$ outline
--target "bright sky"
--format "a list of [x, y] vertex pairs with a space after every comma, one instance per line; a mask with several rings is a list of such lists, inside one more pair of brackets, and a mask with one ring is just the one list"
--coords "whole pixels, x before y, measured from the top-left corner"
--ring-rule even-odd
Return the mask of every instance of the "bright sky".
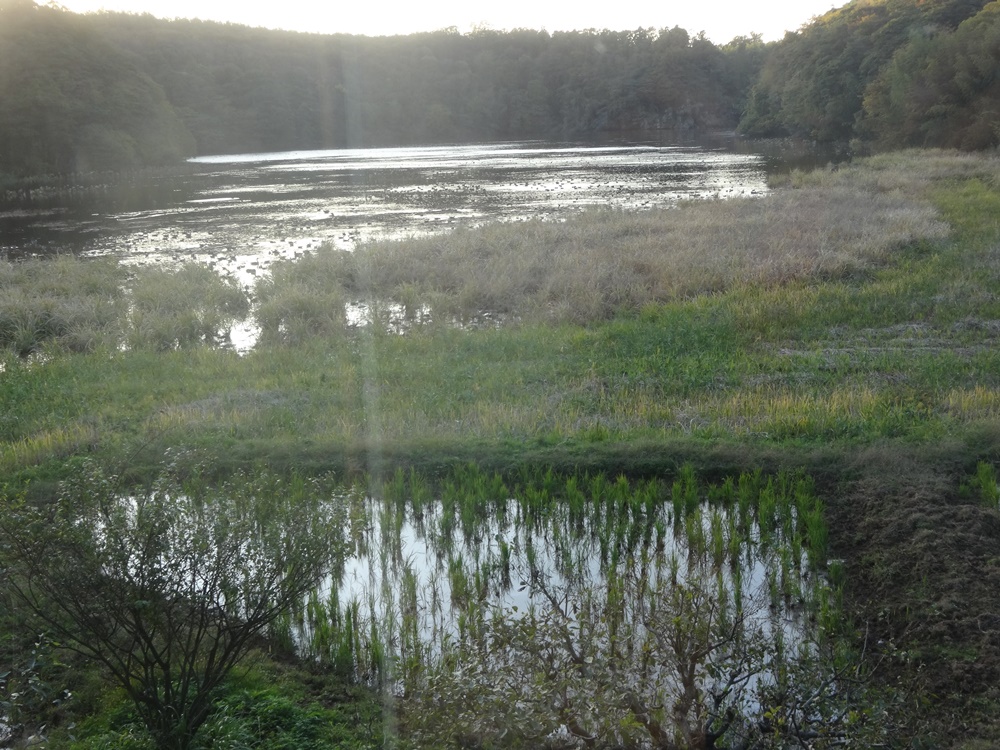
[[494, 29], [531, 28], [551, 31], [593, 28], [619, 30], [681, 26], [693, 34], [703, 30], [712, 41], [720, 45], [739, 35], [761, 32], [766, 40], [780, 39], [786, 30], [795, 31], [814, 17], [846, 4], [846, 0], [632, 0], [628, 2], [599, 0], [369, 0], [171, 0], [60, 0], [60, 4], [76, 12], [106, 10], [146, 13], [165, 18], [186, 17], [300, 31], [376, 35], [406, 34], [455, 26], [464, 33], [479, 25]]

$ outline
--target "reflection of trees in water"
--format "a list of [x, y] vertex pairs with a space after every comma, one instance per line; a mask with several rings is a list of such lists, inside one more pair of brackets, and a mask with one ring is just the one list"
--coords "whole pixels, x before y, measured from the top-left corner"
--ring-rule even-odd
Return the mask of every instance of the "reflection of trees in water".
[[768, 480], [758, 474], [706, 489], [686, 470], [671, 492], [659, 484], [549, 478], [514, 490], [473, 470], [437, 497], [409, 503], [402, 478], [374, 492], [378, 501], [355, 496], [352, 526], [356, 557], [347, 561], [345, 581], [317, 611], [337, 625], [311, 640], [312, 656], [381, 683], [398, 696], [404, 741], [418, 747], [471, 746], [710, 748], [876, 741], [886, 726], [860, 728], [860, 722], [878, 711], [883, 696], [871, 694], [859, 661], [846, 645], [840, 609], [840, 565], [824, 577], [826, 542], [822, 507], [805, 479], [783, 476]]

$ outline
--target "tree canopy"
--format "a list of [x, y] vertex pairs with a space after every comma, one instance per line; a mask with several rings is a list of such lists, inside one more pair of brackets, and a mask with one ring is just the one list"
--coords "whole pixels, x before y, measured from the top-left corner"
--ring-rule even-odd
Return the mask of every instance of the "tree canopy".
[[169, 163], [194, 152], [194, 143], [161, 87], [140, 69], [128, 56], [94, 29], [88, 19], [23, 0], [0, 5], [0, 153], [0, 170], [16, 174], [81, 171]]
[[821, 141], [870, 140], [882, 147], [921, 145], [983, 148], [999, 142], [996, 130], [998, 37], [996, 0], [852, 0], [775, 43], [765, 44], [759, 36], [738, 37], [722, 47], [679, 28], [559, 32], [478, 30], [465, 35], [449, 30], [392, 37], [304, 34], [193, 20], [160, 20], [148, 15], [109, 13], [79, 15], [29, 0], [0, 0], [0, 173], [19, 176], [166, 164], [194, 154], [544, 138], [574, 140], [624, 133], [738, 128], [749, 136], [797, 135]]
[[192, 154], [545, 137], [571, 140], [624, 130], [697, 129], [734, 126], [742, 107], [743, 89], [754, 76], [763, 44], [756, 38], [743, 39], [729, 51], [682, 29], [560, 32], [479, 30], [465, 35], [452, 30], [385, 38], [294, 33], [191, 20], [163, 21], [150, 16], [109, 13], [78, 15], [22, 0], [0, 4], [0, 92], [6, 105], [0, 119], [1, 171], [20, 175], [161, 163]]
[[[976, 148], [990, 144], [983, 138], [965, 140], [913, 124], [913, 120], [939, 120], [938, 105], [950, 106], [951, 84], [961, 87], [961, 74], [944, 70], [965, 65], [958, 59], [970, 57], [965, 45], [981, 49], [980, 59], [990, 46], [988, 22], [973, 25], [956, 38], [956, 30], [963, 21], [985, 14], [991, 17], [989, 0], [854, 0], [842, 8], [828, 12], [796, 34], [788, 34], [769, 55], [749, 96], [740, 127], [746, 135], [799, 135], [822, 141], [846, 141], [858, 137], [873, 137], [883, 146], [907, 145], [921, 140], [896, 131], [905, 123], [926, 135], [925, 145], [963, 145]], [[921, 77], [920, 69], [928, 65], [936, 70], [930, 77]]]
[[963, 22], [954, 32], [945, 33], [932, 29], [914, 34], [906, 44], [899, 48], [888, 65], [866, 91], [863, 116], [860, 124], [866, 134], [883, 147], [934, 145], [972, 150], [996, 146], [1000, 137], [1000, 2], [991, 2], [977, 14]]

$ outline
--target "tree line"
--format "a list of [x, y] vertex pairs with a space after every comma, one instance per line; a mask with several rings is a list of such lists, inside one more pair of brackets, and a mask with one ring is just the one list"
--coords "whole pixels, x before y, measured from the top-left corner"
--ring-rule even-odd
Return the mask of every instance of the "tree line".
[[161, 21], [150, 16], [109, 13], [78, 15], [25, 0], [0, 0], [0, 171], [19, 174], [165, 163], [193, 154], [532, 138], [578, 139], [615, 131], [672, 128], [688, 130], [735, 126], [744, 93], [765, 45], [751, 39], [728, 50], [680, 29], [552, 33], [528, 30], [462, 33], [452, 30], [393, 37], [303, 34], [192, 20]]
[[191, 20], [160, 20], [148, 15], [106, 13], [81, 15], [30, 0], [0, 0], [0, 173], [9, 177], [169, 164], [195, 154], [538, 138], [577, 140], [635, 131], [692, 131], [736, 127], [750, 136], [795, 135], [822, 141], [862, 140], [883, 147], [934, 145], [979, 149], [997, 144], [998, 58], [1000, 54], [1000, 3], [983, 0], [855, 0], [769, 45], [754, 34], [720, 45], [680, 28], [559, 32], [478, 30], [464, 35], [452, 30], [392, 37], [305, 34]]

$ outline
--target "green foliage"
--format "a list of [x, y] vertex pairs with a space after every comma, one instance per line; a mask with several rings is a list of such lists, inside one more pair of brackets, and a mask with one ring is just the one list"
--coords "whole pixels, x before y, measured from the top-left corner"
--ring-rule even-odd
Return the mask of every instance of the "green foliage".
[[161, 21], [148, 16], [109, 14], [81, 16], [28, 2], [7, 3], [0, 11], [0, 165], [13, 177], [173, 163], [190, 154], [540, 137], [575, 138], [610, 132], [688, 131], [731, 126], [739, 119], [742, 132], [758, 136], [791, 133], [829, 142], [869, 136], [881, 145], [941, 145], [975, 149], [995, 145], [996, 14], [987, 0], [854, 1], [768, 46], [755, 36], [737, 38], [721, 47], [681, 29], [561, 32], [480, 30], [466, 35], [445, 31], [389, 39], [295, 34], [196, 21]]
[[254, 748], [282, 750], [323, 750], [332, 746], [328, 725], [329, 717], [316, 708], [304, 709], [287, 697], [265, 690], [230, 692], [219, 700], [210, 719], [204, 728], [201, 742], [215, 750], [250, 750]]
[[974, 495], [983, 506], [992, 509], [1000, 509], [1000, 486], [998, 482], [995, 467], [991, 464], [980, 460], [977, 464], [976, 472], [962, 487], [963, 494]]
[[33, 259], [0, 263], [0, 346], [24, 356], [46, 349], [78, 351], [105, 350], [121, 348], [161, 350], [219, 344], [227, 339], [231, 325], [246, 318], [250, 309], [247, 295], [234, 280], [222, 278], [204, 265], [192, 263], [175, 268], [150, 268], [131, 274], [116, 262], [103, 259], [80, 259], [70, 255], [45, 260]]
[[85, 351], [115, 345], [120, 337], [120, 319], [127, 311], [123, 291], [125, 272], [117, 263], [104, 260], [83, 260], [67, 255], [42, 261], [0, 262], [0, 347], [12, 350], [22, 357], [54, 345], [73, 351]]
[[245, 318], [249, 312], [249, 299], [236, 281], [224, 278], [202, 264], [190, 263], [177, 268], [150, 268], [135, 276], [129, 285], [130, 297], [130, 314], [126, 322], [125, 341], [130, 348], [161, 350], [188, 347], [201, 344], [216, 344], [228, 338], [230, 327]]
[[733, 126], [746, 90], [762, 60], [760, 39], [740, 38], [724, 49], [680, 29], [549, 33], [525, 30], [508, 32], [478, 31], [464, 36], [449, 31], [390, 38], [306, 35], [187, 20], [161, 21], [147, 15], [104, 14], [83, 16], [20, 2], [0, 9], [0, 153], [3, 169], [17, 176], [169, 163], [191, 153], [252, 152], [294, 149], [540, 137], [572, 138], [607, 132]]
[[[263, 654], [255, 654], [261, 667], [253, 668], [246, 674], [234, 675], [218, 690], [211, 715], [199, 732], [193, 746], [197, 750], [263, 750], [273, 748], [288, 750], [324, 750], [331, 748], [356, 749], [382, 747], [381, 705], [374, 701], [375, 696], [360, 688], [345, 688], [318, 675], [295, 671], [275, 676], [267, 668], [273, 666]], [[70, 733], [75, 739], [65, 738], [66, 731], [50, 735], [50, 746], [71, 750], [151, 750], [155, 745], [128, 701], [118, 693], [106, 694], [97, 714], [82, 720]], [[322, 697], [322, 704], [303, 687], [311, 683], [320, 683], [335, 693]]]
[[[918, 3], [911, 0], [856, 0], [839, 9], [829, 11], [797, 33], [788, 35], [771, 50], [751, 93], [739, 128], [745, 133], [758, 136], [788, 133], [825, 141], [847, 141], [864, 132], [855, 127], [867, 102], [880, 98], [878, 94], [865, 92], [878, 79], [896, 52], [928, 29], [950, 31], [991, 3], [987, 0], [938, 0]], [[943, 104], [934, 93], [911, 90], [912, 98], [887, 82], [875, 84], [883, 89], [892, 88], [880, 97], [894, 101], [871, 115], [870, 127], [878, 131], [878, 138], [890, 138], [894, 122], [903, 116], [898, 108], [926, 111]], [[925, 141], [926, 145], [946, 145], [938, 141]], [[914, 143], [909, 140], [895, 143]]]
[[[16, 632], [5, 633], [0, 646], [0, 653], [4, 670], [0, 675], [0, 711], [3, 740], [5, 744], [42, 733], [47, 724], [60, 722], [64, 704], [72, 700], [72, 692], [64, 686], [66, 681], [65, 667], [56, 656], [57, 645], [44, 633], [36, 635], [33, 642], [24, 640], [27, 635], [21, 628]], [[1, 614], [16, 626], [18, 613], [12, 609]]]
[[1000, 143], [997, 119], [1000, 96], [995, 74], [1000, 62], [1000, 3], [992, 2], [952, 31], [914, 34], [913, 38], [896, 52], [889, 64], [870, 85], [865, 96], [864, 117], [860, 125], [868, 135], [884, 148], [911, 146], [935, 146], [971, 150], [984, 149]]
[[5, 3], [0, 9], [0, 98], [5, 102], [0, 114], [0, 161], [11, 174], [22, 176], [128, 168], [174, 162], [193, 151], [193, 141], [160, 87], [137, 68], [129, 55], [94, 31], [90, 20], [49, 7], [26, 3]]

